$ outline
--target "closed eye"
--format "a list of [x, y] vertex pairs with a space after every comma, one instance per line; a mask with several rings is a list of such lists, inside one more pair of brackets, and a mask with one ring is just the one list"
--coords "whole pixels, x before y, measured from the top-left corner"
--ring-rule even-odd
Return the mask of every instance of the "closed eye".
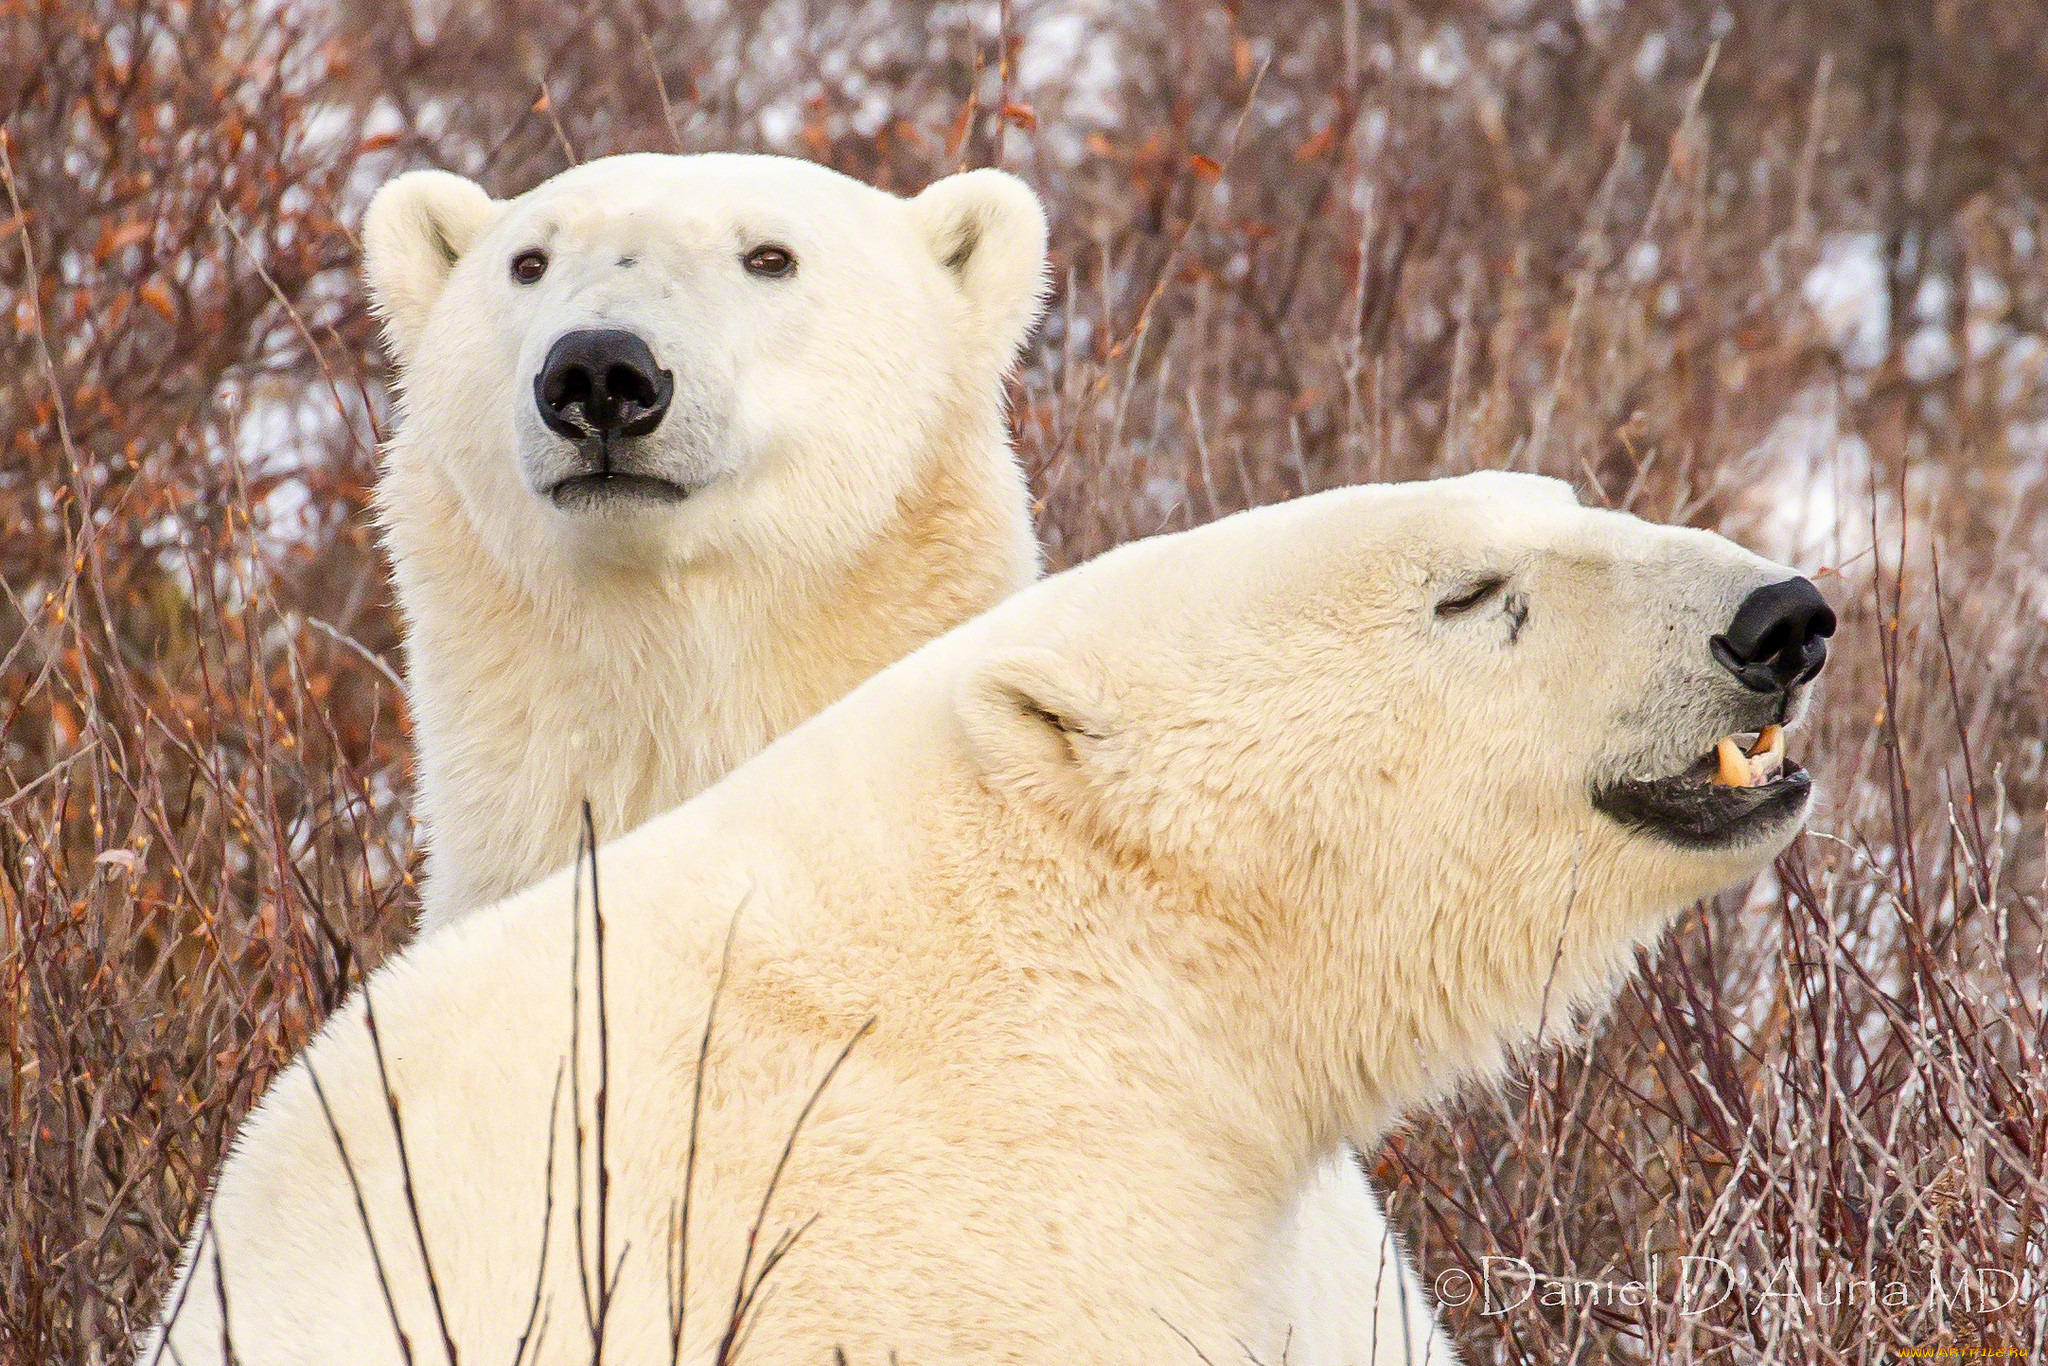
[[1483, 605], [1498, 595], [1506, 586], [1508, 579], [1503, 575], [1491, 575], [1438, 602], [1435, 608], [1436, 615], [1440, 618], [1450, 618], [1467, 613]]

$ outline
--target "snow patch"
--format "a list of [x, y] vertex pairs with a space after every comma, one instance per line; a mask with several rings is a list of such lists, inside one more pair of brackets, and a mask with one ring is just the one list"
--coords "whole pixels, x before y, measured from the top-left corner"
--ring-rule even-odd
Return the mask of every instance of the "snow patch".
[[1945, 326], [1929, 324], [1916, 329], [1903, 347], [1901, 361], [1905, 376], [1914, 384], [1928, 384], [1944, 378], [1953, 373], [1959, 363], [1953, 339]]
[[[1801, 391], [1758, 445], [1732, 467], [1746, 484], [1741, 500], [1755, 527], [1751, 539], [1761, 552], [1789, 563], [1840, 565], [1869, 543], [1872, 514], [1872, 450], [1860, 435], [1840, 429], [1840, 403], [1834, 386], [1822, 384]], [[1876, 505], [1882, 523], [1893, 499], [1880, 489]]]
[[1882, 364], [1889, 352], [1890, 302], [1881, 237], [1874, 231], [1834, 233], [1823, 242], [1820, 260], [1806, 274], [1800, 292], [1814, 312], [1829, 343], [1850, 369], [1872, 369]]
[[1426, 83], [1438, 89], [1448, 89], [1463, 80], [1470, 68], [1461, 34], [1448, 24], [1439, 27], [1434, 35], [1417, 52], [1415, 60], [1417, 75]]

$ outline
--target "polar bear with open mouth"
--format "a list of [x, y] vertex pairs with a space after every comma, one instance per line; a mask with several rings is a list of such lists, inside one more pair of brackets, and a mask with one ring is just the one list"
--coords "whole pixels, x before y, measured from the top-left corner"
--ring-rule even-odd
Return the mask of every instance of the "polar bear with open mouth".
[[602, 851], [603, 982], [597, 981], [596, 888], [565, 873], [414, 947], [336, 1016], [245, 1125], [166, 1315], [179, 1359], [375, 1363], [456, 1346], [465, 1360], [604, 1361], [767, 1362], [1115, 1362], [1291, 1360], [1293, 1331], [1263, 1293], [1276, 1229], [1306, 1175], [1348, 1136], [1370, 1136], [1610, 995], [1677, 909], [1763, 869], [1801, 827], [1811, 781], [1784, 753], [1835, 623], [1811, 583], [1716, 536], [1580, 507], [1558, 482], [1492, 474], [1325, 493], [1124, 548], [1040, 584], [884, 671], [699, 797]]
[[[1024, 481], [1008, 442], [1002, 383], [1041, 306], [1047, 245], [1043, 209], [1021, 180], [986, 168], [944, 178], [906, 200], [797, 159], [643, 154], [594, 160], [505, 201], [462, 178], [431, 170], [398, 177], [375, 197], [365, 221], [365, 269], [405, 396], [376, 496], [404, 615], [427, 861], [421, 927], [427, 933], [527, 887], [572, 860], [587, 798], [599, 839], [608, 839], [683, 801], [887, 664], [1030, 583], [1039, 569]], [[1354, 1156], [1341, 1152], [1311, 1176], [1276, 1240], [1275, 1306], [1304, 1325], [1292, 1366], [1454, 1358]]]

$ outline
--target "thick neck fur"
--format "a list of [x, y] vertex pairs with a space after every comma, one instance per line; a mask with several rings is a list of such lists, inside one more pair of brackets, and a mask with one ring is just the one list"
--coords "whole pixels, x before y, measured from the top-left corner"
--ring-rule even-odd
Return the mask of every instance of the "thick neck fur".
[[[862, 920], [832, 930], [861, 943], [853, 962], [888, 965], [861, 1009], [900, 1015], [910, 1001], [920, 1037], [974, 1032], [923, 1010], [963, 1010], [982, 1029], [1015, 1010], [1020, 1033], [1059, 1029], [1073, 1040], [1060, 1056], [1097, 1062], [1103, 1109], [1132, 1105], [1121, 1121], [1138, 1131], [1174, 1131], [1258, 1188], [1245, 1193], [1279, 1208], [1342, 1139], [1370, 1146], [1404, 1116], [1469, 1082], [1492, 1080], [1518, 1048], [1572, 1036], [1575, 1013], [1605, 1007], [1636, 950], [1667, 918], [1625, 896], [1598, 865], [1585, 867], [1575, 894], [1561, 880], [1544, 905], [1510, 896], [1482, 868], [1422, 896], [1401, 866], [1308, 869], [1297, 885], [1250, 890], [1213, 879], [1200, 868], [1129, 853], [1052, 811], [957, 775], [914, 801], [930, 818], [912, 839], [865, 856], [904, 868], [900, 915], [875, 924], [869, 899]], [[798, 814], [788, 848], [825, 842]], [[796, 978], [775, 982], [777, 1000], [805, 988]], [[832, 885], [831, 869], [817, 869], [815, 887]], [[819, 926], [803, 931], [817, 950]]]
[[[885, 745], [836, 754], [833, 736], [812, 731], [801, 748], [783, 748], [720, 792], [760, 821], [776, 856], [732, 879], [778, 911], [747, 916], [736, 1003], [750, 998], [764, 1018], [817, 1020], [820, 1039], [842, 1037], [871, 1014], [880, 1024], [869, 1053], [945, 1039], [960, 1078], [999, 1077], [1014, 1123], [1055, 1127], [1083, 1149], [1135, 1134], [1172, 1135], [1181, 1186], [1157, 1198], [1179, 1209], [1180, 1226], [1216, 1227], [1218, 1200], [1254, 1227], [1274, 1218], [1346, 1130], [1329, 1089], [1317, 1083], [1334, 1040], [1299, 1029], [1305, 993], [1294, 989], [1302, 967], [1257, 922], [1259, 914], [1197, 878], [1120, 850], [1054, 813], [982, 782], [939, 724], [911, 713], [948, 698], [861, 696], [896, 722]], [[885, 771], [887, 809], [868, 810], [860, 787], [834, 784], [828, 798], [815, 775], [859, 767]], [[1054, 1105], [1059, 1116], [1030, 1114], [1035, 1099]], [[873, 725], [840, 727], [872, 739]]]
[[643, 574], [563, 564], [557, 586], [514, 580], [487, 551], [453, 487], [425, 460], [394, 464], [379, 492], [408, 629], [408, 678], [419, 757], [418, 790], [428, 852], [422, 928], [431, 928], [530, 884], [573, 858], [585, 797], [603, 840], [683, 801], [884, 666], [1031, 581], [1037, 566], [1025, 492], [998, 417], [991, 411], [957, 423], [939, 442], [882, 532], [837, 566], [796, 574], [729, 558]]

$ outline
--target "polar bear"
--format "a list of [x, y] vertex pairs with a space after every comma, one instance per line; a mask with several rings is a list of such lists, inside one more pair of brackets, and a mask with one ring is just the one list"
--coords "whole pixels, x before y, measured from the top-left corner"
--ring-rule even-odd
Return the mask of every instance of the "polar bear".
[[1039, 568], [1024, 482], [1008, 443], [1002, 381], [1040, 310], [1047, 244], [1042, 208], [1021, 180], [990, 170], [944, 178], [908, 202], [807, 162], [764, 156], [641, 154], [593, 160], [506, 202], [447, 172], [411, 172], [380, 190], [364, 219], [365, 271], [398, 373], [403, 409], [375, 495], [403, 612], [427, 861], [421, 929], [431, 930], [527, 886], [573, 859], [584, 798], [604, 839], [680, 802], [875, 671], [1030, 581]]
[[1347, 1135], [1368, 1136], [1602, 1004], [1676, 909], [1763, 869], [1802, 824], [1811, 783], [1785, 752], [1835, 623], [1811, 583], [1716, 536], [1582, 507], [1555, 481], [1500, 474], [1324, 493], [1121, 549], [1029, 589], [873, 678], [711, 789], [509, 902], [424, 941], [379, 973], [276, 1084], [241, 1133], [166, 1315], [180, 1361], [400, 1362], [405, 1356], [546, 1362], [880, 1362], [1291, 1361], [1295, 1333], [1258, 1292], [1294, 1191]]
[[[366, 275], [399, 372], [404, 409], [376, 495], [403, 612], [428, 856], [421, 930], [431, 931], [527, 886], [573, 858], [586, 795], [601, 839], [674, 806], [881, 667], [1029, 583], [1039, 569], [1025, 487], [1008, 443], [1001, 382], [1040, 311], [1047, 231], [1037, 198], [1016, 178], [986, 169], [945, 178], [908, 202], [809, 163], [776, 157], [634, 155], [589, 162], [507, 202], [449, 173], [412, 172], [382, 189], [365, 217]], [[1404, 1323], [1398, 1359], [1455, 1360], [1356, 1160], [1341, 1154], [1310, 1180], [1285, 1231], [1272, 1294], [1306, 1328], [1293, 1366], [1351, 1366]]]

